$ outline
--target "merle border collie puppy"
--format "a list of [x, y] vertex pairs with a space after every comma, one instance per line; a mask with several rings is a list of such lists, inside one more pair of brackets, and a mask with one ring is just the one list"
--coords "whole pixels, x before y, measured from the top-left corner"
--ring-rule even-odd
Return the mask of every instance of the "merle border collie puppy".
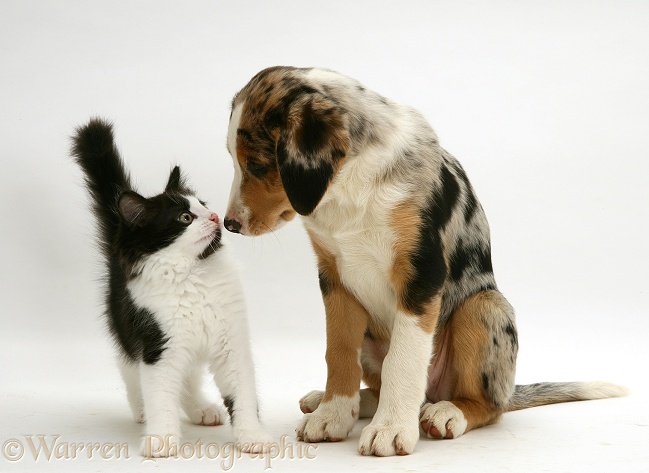
[[92, 119], [88, 124], [77, 129], [73, 138], [72, 155], [84, 172], [99, 230], [98, 241], [105, 261], [106, 289], [106, 310], [109, 329], [119, 349], [119, 365], [127, 390], [127, 397], [136, 422], [147, 423], [141, 451], [144, 456], [162, 457], [172, 455], [179, 444], [181, 429], [180, 406], [195, 425], [220, 425], [226, 417], [222, 408], [209, 402], [202, 393], [202, 382], [205, 364], [210, 371], [227, 407], [236, 441], [243, 451], [258, 452], [268, 448], [271, 440], [260, 424], [244, 297], [234, 262], [221, 241], [221, 228], [218, 216], [206, 207], [187, 186], [178, 166], [173, 168], [164, 192], [147, 199], [133, 190], [130, 179], [114, 143], [112, 125], [101, 119]]

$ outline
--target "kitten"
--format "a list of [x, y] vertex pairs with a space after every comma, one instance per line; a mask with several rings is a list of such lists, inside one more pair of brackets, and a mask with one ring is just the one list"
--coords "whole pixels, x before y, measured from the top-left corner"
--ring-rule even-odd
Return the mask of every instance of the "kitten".
[[243, 451], [261, 451], [268, 448], [271, 439], [263, 430], [259, 422], [253, 363], [250, 349], [245, 304], [234, 262], [221, 242], [221, 227], [218, 216], [206, 208], [187, 186], [177, 165], [171, 172], [164, 193], [147, 199], [133, 191], [128, 174], [114, 144], [112, 125], [100, 119], [94, 119], [79, 129], [73, 139], [72, 155], [85, 173], [85, 182], [92, 199], [99, 230], [99, 244], [105, 259], [107, 276], [106, 303], [108, 325], [120, 352], [119, 361], [121, 373], [126, 385], [128, 399], [135, 421], [147, 422], [141, 450], [144, 456], [169, 456], [175, 452], [165, 446], [178, 445], [181, 430], [179, 405], [195, 425], [220, 425], [226, 416], [221, 408], [208, 402], [200, 390], [205, 363], [214, 377], [229, 413], [235, 439]]

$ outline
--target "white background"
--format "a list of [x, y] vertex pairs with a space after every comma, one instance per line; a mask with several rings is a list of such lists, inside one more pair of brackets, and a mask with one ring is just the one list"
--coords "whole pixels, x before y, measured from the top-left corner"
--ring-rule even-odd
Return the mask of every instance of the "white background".
[[[492, 230], [494, 266], [499, 286], [517, 310], [521, 345], [517, 382], [605, 379], [626, 385], [633, 391], [628, 398], [543, 407], [505, 415], [501, 422], [452, 441], [421, 440], [412, 456], [401, 458], [363, 458], [355, 452], [363, 420], [344, 443], [318, 445], [315, 459], [284, 458], [271, 463], [276, 471], [648, 471], [649, 415], [647, 401], [649, 242], [649, 161], [649, 1], [569, 1], [414, 2], [329, 0], [325, 2], [275, 1], [68, 1], [0, 0], [0, 216], [2, 223], [0, 235], [0, 442], [16, 437], [28, 448], [22, 460], [12, 463], [0, 452], [0, 471], [120, 471], [140, 469], [217, 471], [226, 466], [208, 458], [142, 463], [137, 453], [139, 426], [133, 424], [101, 316], [100, 261], [93, 247], [93, 222], [79, 172], [68, 157], [69, 135], [92, 115], [113, 119], [121, 150], [144, 195], [160, 192], [172, 164], [180, 163], [203, 198], [223, 217], [232, 176], [232, 163], [224, 147], [230, 99], [258, 70], [271, 65], [321, 66], [344, 72], [388, 97], [417, 107], [430, 119], [444, 147], [461, 160], [488, 214]], [[229, 234], [225, 236], [240, 258], [249, 306], [263, 420], [275, 437], [294, 442], [294, 429], [301, 416], [296, 401], [307, 391], [325, 386], [324, 319], [313, 257], [299, 220], [274, 234], [254, 239]], [[129, 442], [131, 459], [33, 460], [24, 435], [61, 435], [60, 442]], [[228, 427], [200, 428], [187, 425], [185, 440], [226, 443], [231, 439]], [[263, 460], [240, 458], [233, 471], [264, 471]]]

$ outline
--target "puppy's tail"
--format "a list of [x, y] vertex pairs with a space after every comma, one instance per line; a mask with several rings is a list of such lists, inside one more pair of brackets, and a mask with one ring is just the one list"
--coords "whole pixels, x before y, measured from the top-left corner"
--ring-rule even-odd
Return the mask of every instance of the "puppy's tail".
[[85, 125], [76, 129], [76, 133], [72, 138], [72, 144], [71, 155], [85, 173], [85, 184], [93, 200], [93, 206], [99, 226], [101, 245], [106, 255], [110, 254], [110, 243], [116, 234], [119, 224], [119, 216], [117, 208], [117, 203], [121, 193], [131, 188], [130, 179], [114, 143], [112, 124], [99, 118], [94, 118]]
[[517, 385], [506, 410], [513, 411], [550, 404], [577, 401], [601, 399], [626, 396], [629, 390], [625, 387], [606, 382], [545, 382], [536, 384], [522, 385]]

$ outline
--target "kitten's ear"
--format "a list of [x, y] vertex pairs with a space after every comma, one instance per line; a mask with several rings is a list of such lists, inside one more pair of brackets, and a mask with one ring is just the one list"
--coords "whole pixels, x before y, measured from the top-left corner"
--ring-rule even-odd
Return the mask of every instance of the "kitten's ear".
[[147, 207], [147, 200], [143, 197], [136, 193], [131, 191], [126, 191], [119, 197], [118, 206], [119, 212], [122, 218], [131, 226], [135, 226], [139, 224], [145, 214]]
[[179, 166], [175, 166], [170, 173], [169, 178], [167, 184], [165, 188], [165, 192], [169, 193], [192, 194], [181, 171]]

